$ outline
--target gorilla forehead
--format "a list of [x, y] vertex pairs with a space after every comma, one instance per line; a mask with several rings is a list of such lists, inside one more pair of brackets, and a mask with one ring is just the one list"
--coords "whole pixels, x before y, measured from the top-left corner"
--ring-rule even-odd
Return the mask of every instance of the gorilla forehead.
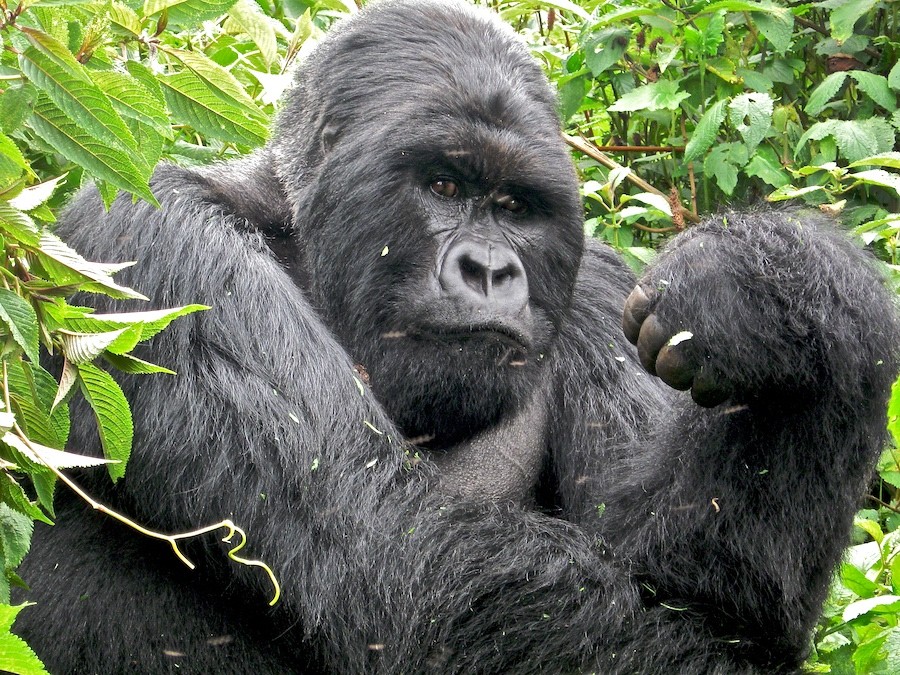
[[[388, 0], [376, 3], [335, 27], [298, 70], [297, 85], [289, 95], [285, 113], [279, 118], [282, 125], [304, 118], [320, 130], [330, 124], [343, 133], [358, 127], [390, 126], [392, 120], [412, 122], [428, 115], [482, 120], [489, 124], [522, 131], [558, 129], [555, 96], [540, 69], [518, 36], [491, 13], [454, 0]], [[434, 31], [435, 25], [447, 26], [445, 31]]]

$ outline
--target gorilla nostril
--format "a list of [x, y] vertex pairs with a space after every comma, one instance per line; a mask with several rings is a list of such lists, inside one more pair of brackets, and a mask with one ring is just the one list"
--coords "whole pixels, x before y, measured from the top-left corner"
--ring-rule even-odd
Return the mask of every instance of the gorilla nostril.
[[459, 261], [459, 267], [462, 279], [465, 284], [472, 289], [485, 295], [489, 292], [488, 277], [488, 270], [482, 265], [468, 256], [463, 256]]
[[511, 285], [519, 275], [519, 270], [512, 265], [507, 265], [507, 266], [499, 270], [493, 272], [492, 283], [494, 287], [501, 287]]

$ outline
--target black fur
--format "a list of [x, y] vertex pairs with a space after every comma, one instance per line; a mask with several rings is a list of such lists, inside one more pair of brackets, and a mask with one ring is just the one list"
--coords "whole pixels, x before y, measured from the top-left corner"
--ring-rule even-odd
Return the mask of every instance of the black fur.
[[[103, 498], [143, 523], [165, 530], [184, 530], [230, 517], [248, 529], [252, 554], [272, 564], [285, 588], [282, 602], [270, 611], [266, 576], [230, 562], [211, 536], [187, 547], [201, 565], [191, 573], [169, 551], [62, 495], [57, 526], [36, 531], [34, 550], [22, 569], [38, 605], [22, 613], [18, 627], [56, 673], [516, 672], [691, 673], [789, 672], [798, 668], [883, 435], [886, 394], [897, 370], [898, 325], [894, 307], [864, 255], [815, 218], [770, 211], [716, 217], [678, 237], [649, 272], [629, 306], [629, 330], [646, 356], [682, 384], [705, 378], [728, 402], [706, 410], [646, 373], [622, 332], [623, 305], [636, 280], [611, 250], [582, 238], [580, 202], [570, 161], [560, 140], [553, 94], [523, 45], [495, 19], [454, 2], [381, 2], [335, 30], [301, 69], [270, 144], [248, 160], [196, 170], [162, 166], [152, 182], [161, 210], [120, 198], [106, 214], [94, 190], [85, 191], [66, 212], [60, 232], [91, 259], [141, 261], [120, 277], [153, 298], [153, 308], [205, 301], [213, 310], [178, 320], [140, 355], [178, 370], [178, 377], [120, 378], [135, 411], [135, 447], [127, 475], [114, 489], [96, 473], [80, 476]], [[444, 285], [448, 252], [461, 243], [481, 252], [500, 251], [518, 290], [497, 296], [467, 296], [471, 271]], [[77, 410], [71, 447], [84, 451], [98, 444], [85, 409]], [[449, 174], [464, 190], [458, 198], [439, 198], [427, 188]], [[655, 357], [670, 335], [687, 330], [693, 338]], [[503, 210], [509, 193], [528, 204], [525, 214]], [[372, 385], [360, 392], [355, 366], [364, 366]], [[418, 451], [404, 444], [404, 435], [426, 437]], [[516, 303], [526, 282], [527, 307]]]

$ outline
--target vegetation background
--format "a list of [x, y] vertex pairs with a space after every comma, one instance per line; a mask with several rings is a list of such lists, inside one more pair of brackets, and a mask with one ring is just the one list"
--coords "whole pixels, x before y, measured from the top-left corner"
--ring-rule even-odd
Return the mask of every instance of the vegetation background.
[[[37, 657], [10, 629], [21, 606], [9, 606], [9, 585], [25, 585], [14, 571], [27, 552], [34, 520], [52, 521], [54, 488], [67, 468], [105, 464], [113, 481], [123, 475], [131, 444], [131, 414], [118, 386], [98, 359], [127, 375], [171, 372], [130, 355], [135, 345], [198, 306], [102, 318], [64, 300], [78, 290], [132, 298], [141, 294], [116, 284], [111, 275], [122, 266], [87, 262], [52, 234], [56, 214], [78, 187], [92, 179], [108, 204], [122, 191], [154, 203], [147, 181], [159, 160], [189, 165], [238, 157], [263, 143], [292, 68], [336, 20], [359, 9], [350, 0], [0, 0], [0, 403], [0, 671], [45, 673]], [[900, 291], [900, 108], [900, 28], [898, 0], [579, 0], [482, 1], [522, 34], [560, 93], [560, 113], [583, 183], [587, 234], [609, 241], [637, 271], [652, 259], [660, 243], [725, 202], [798, 201], [832, 214], [883, 262], [888, 281]], [[891, 436], [820, 623], [808, 667], [819, 673], [899, 673], [900, 657], [900, 383], [889, 410]], [[96, 413], [105, 461], [63, 452], [69, 425], [67, 402], [72, 395], [85, 395]], [[41, 350], [62, 354], [65, 365], [57, 378], [39, 366]]]

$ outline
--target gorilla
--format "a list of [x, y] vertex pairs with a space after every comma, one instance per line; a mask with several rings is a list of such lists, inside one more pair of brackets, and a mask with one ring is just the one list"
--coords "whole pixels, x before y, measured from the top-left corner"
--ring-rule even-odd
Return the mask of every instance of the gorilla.
[[[582, 207], [571, 158], [560, 136], [554, 93], [524, 45], [491, 13], [446, 0], [385, 0], [338, 25], [300, 67], [268, 145], [246, 159], [196, 169], [162, 166], [151, 182], [162, 208], [121, 198], [105, 213], [95, 189], [82, 191], [61, 219], [60, 234], [91, 259], [140, 262], [120, 275], [162, 308], [201, 301], [213, 309], [179, 319], [140, 355], [178, 370], [178, 377], [120, 378], [135, 412], [135, 444], [127, 475], [114, 486], [95, 472], [78, 475], [103, 500], [148, 526], [175, 533], [230, 517], [249, 531], [251, 555], [270, 563], [280, 579], [284, 597], [270, 609], [271, 585], [261, 570], [231, 563], [213, 535], [193, 541], [186, 551], [199, 565], [189, 571], [163, 542], [147, 539], [61, 493], [56, 527], [39, 529], [22, 573], [37, 604], [21, 614], [19, 629], [52, 671], [60, 673], [351, 673], [486, 672], [718, 673], [795, 672], [808, 654], [811, 633], [884, 436], [886, 399], [899, 365], [900, 323], [890, 297], [866, 255], [815, 216], [776, 210], [722, 213], [678, 236], [639, 281], [608, 247], [584, 237]], [[76, 414], [70, 447], [81, 450], [98, 445], [85, 408]], [[100, 299], [101, 311], [147, 308]]]

